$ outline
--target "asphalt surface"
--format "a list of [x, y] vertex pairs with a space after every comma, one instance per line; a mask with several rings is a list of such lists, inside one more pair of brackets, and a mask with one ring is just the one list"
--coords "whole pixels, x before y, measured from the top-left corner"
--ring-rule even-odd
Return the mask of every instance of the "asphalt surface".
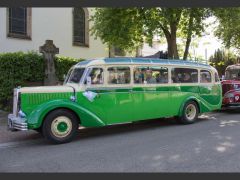
[[33, 131], [23, 132], [10, 132], [0, 129], [0, 172], [240, 172], [240, 110], [231, 110], [233, 111], [213, 112], [202, 115], [196, 123], [191, 125], [179, 125], [172, 119], [159, 119], [128, 124], [111, 126], [102, 128], [80, 129], [77, 138], [71, 143], [59, 145], [53, 145], [49, 144], [37, 133]]

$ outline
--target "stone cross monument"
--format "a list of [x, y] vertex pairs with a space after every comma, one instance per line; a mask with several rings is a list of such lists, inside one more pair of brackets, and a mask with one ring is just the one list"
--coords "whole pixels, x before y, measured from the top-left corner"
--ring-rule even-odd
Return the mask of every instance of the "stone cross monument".
[[59, 53], [59, 48], [58, 48], [53, 44], [53, 40], [46, 40], [44, 45], [39, 47], [39, 50], [43, 55], [44, 60], [45, 64], [45, 72], [44, 85], [56, 85], [58, 82], [58, 80], [55, 73], [55, 65], [54, 63], [55, 55]]

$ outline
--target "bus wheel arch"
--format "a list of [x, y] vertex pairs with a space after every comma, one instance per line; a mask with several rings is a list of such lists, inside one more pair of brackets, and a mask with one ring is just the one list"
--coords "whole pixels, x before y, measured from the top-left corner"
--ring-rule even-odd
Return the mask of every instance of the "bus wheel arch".
[[183, 103], [180, 109], [179, 116], [177, 118], [178, 123], [183, 124], [191, 124], [195, 122], [198, 117], [198, 116], [200, 112], [200, 107], [199, 103], [196, 99], [192, 98], [190, 99], [189, 99]]

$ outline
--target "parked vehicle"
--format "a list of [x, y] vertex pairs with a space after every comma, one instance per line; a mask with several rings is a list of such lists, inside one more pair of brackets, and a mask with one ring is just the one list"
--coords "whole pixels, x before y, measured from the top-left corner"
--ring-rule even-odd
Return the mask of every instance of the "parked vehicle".
[[200, 113], [216, 110], [221, 108], [222, 100], [222, 93], [221, 84], [216, 69], [211, 66], [188, 61], [144, 58], [105, 58], [101, 59], [87, 60], [77, 64], [70, 69], [63, 86], [35, 87], [25, 87], [14, 90], [14, 101], [13, 114], [9, 114], [9, 129], [23, 130], [34, 129], [43, 133], [44, 137], [54, 143], [63, 143], [71, 141], [76, 134], [79, 126], [88, 127], [98, 127], [115, 124], [131, 122], [149, 119], [175, 116], [180, 123], [185, 124], [189, 124], [194, 123]]
[[233, 107], [240, 106], [240, 64], [234, 64], [236, 65], [231, 65], [226, 68], [225, 73], [225, 77], [223, 81], [222, 79], [222, 92], [223, 97], [222, 106], [225, 107], [229, 107], [227, 108]]

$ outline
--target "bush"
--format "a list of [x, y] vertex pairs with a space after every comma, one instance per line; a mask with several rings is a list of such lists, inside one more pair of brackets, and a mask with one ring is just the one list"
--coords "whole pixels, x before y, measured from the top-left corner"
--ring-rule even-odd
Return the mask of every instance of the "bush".
[[68, 57], [58, 56], [57, 56], [55, 60], [56, 74], [57, 78], [58, 76], [59, 81], [64, 81], [64, 75], [66, 75], [69, 69], [74, 65], [83, 60], [85, 59], [77, 59]]
[[[0, 109], [8, 110], [12, 107], [12, 103], [13, 89], [18, 86], [29, 86], [29, 84], [36, 85], [42, 85], [44, 78], [44, 65], [43, 56], [34, 52], [22, 53], [24, 52], [15, 52], [13, 53], [4, 53], [0, 54]], [[57, 56], [55, 60], [56, 74], [59, 80], [62, 81], [64, 80], [63, 76], [67, 73], [71, 66], [84, 59], [77, 59], [66, 57]]]

